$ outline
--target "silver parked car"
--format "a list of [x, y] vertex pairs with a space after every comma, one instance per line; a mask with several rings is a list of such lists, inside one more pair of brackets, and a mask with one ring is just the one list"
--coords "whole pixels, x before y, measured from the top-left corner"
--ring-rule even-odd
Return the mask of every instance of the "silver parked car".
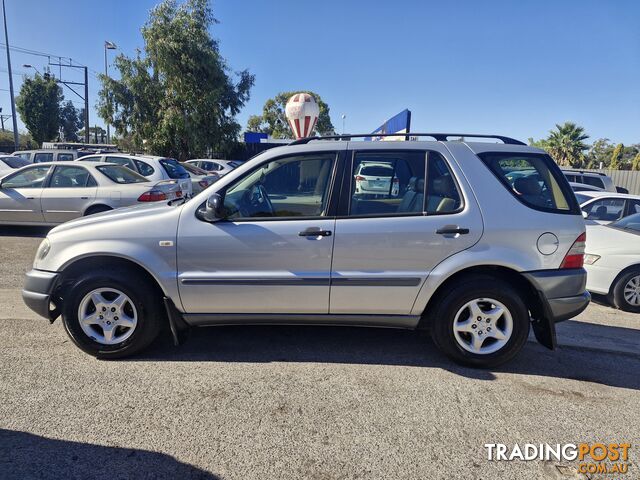
[[[100, 358], [119, 358], [138, 352], [151, 343], [167, 321], [178, 343], [182, 328], [247, 323], [336, 324], [430, 330], [436, 346], [458, 363], [489, 367], [513, 358], [525, 344], [531, 326], [542, 345], [555, 348], [555, 323], [578, 315], [589, 303], [583, 264], [585, 227], [579, 207], [563, 173], [545, 152], [506, 137], [497, 137], [505, 144], [464, 141], [448, 141], [450, 134], [430, 134], [436, 141], [379, 142], [306, 139], [263, 152], [224, 177], [190, 201], [180, 205], [159, 205], [71, 222], [52, 230], [38, 249], [33, 270], [27, 274], [23, 297], [28, 306], [51, 321], [60, 316], [70, 337], [79, 348]], [[355, 195], [355, 174], [362, 163], [384, 165], [393, 171], [388, 193], [378, 192], [375, 197]], [[537, 177], [506, 178], [514, 170], [535, 170]]]
[[208, 172], [213, 172], [221, 177], [227, 174], [239, 166], [239, 163], [231, 160], [211, 159], [191, 159], [184, 163], [186, 163], [194, 165]]
[[194, 165], [185, 162], [180, 165], [189, 173], [192, 183], [193, 195], [196, 195], [217, 181], [220, 177], [214, 172], [208, 172]]
[[55, 162], [30, 165], [0, 179], [0, 224], [29, 225], [55, 225], [80, 217], [140, 203], [175, 200], [183, 195], [176, 181], [150, 182], [144, 177], [121, 166], [110, 164], [81, 164], [74, 162]]

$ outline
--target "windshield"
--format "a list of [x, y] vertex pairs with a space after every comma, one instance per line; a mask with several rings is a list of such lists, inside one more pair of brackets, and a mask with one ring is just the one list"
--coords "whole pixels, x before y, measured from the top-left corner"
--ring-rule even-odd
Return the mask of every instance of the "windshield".
[[15, 169], [23, 167], [29, 165], [31, 165], [31, 162], [21, 157], [6, 156], [1, 158], [1, 159], [5, 164], [11, 168]]
[[177, 160], [173, 159], [166, 158], [159, 161], [171, 179], [178, 179], [189, 178], [189, 174], [181, 164]]
[[623, 218], [610, 224], [609, 226], [616, 228], [622, 229], [633, 230], [640, 232], [640, 213], [634, 214]]
[[95, 168], [117, 184], [127, 184], [148, 182], [148, 179], [125, 167], [117, 165], [102, 165]]

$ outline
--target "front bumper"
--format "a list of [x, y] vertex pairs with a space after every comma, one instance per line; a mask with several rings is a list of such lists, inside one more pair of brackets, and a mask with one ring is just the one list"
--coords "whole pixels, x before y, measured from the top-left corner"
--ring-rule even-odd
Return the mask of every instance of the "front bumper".
[[29, 308], [39, 315], [52, 321], [57, 317], [59, 313], [56, 308], [51, 309], [51, 295], [57, 285], [59, 274], [54, 272], [33, 269], [26, 274], [25, 283], [22, 293], [23, 300]]

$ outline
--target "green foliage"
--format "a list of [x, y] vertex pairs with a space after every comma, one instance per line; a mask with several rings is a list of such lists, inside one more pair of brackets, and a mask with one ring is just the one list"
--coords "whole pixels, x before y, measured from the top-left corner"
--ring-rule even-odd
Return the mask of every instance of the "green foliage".
[[63, 103], [60, 109], [60, 122], [63, 136], [65, 141], [71, 141], [75, 142], [79, 140], [78, 132], [83, 126], [83, 122], [81, 115], [84, 113], [76, 108], [71, 101], [68, 101]]
[[621, 161], [622, 161], [624, 146], [622, 143], [618, 143], [613, 151], [609, 165], [609, 169], [620, 169], [622, 165]]
[[[13, 133], [12, 131], [0, 131], [0, 152], [4, 152], [9, 153], [13, 152], [15, 149]], [[30, 134], [19, 134], [19, 149], [32, 149], [39, 148], [39, 146], [32, 138]]]
[[640, 170], [640, 152], [638, 153], [637, 153], [633, 159], [631, 169], [635, 171], [636, 171]]
[[60, 103], [63, 97], [61, 89], [52, 77], [43, 77], [37, 74], [32, 78], [25, 78], [16, 101], [16, 106], [22, 120], [33, 139], [38, 145], [57, 137], [60, 124]]
[[560, 166], [568, 166], [576, 168], [582, 167], [585, 162], [585, 152], [589, 146], [583, 142], [590, 137], [585, 132], [583, 127], [578, 126], [574, 123], [566, 121], [563, 125], [557, 124], [555, 130], [551, 130], [546, 142], [545, 148], [548, 152], [556, 161]]
[[602, 167], [608, 167], [613, 149], [613, 146], [608, 138], [600, 138], [593, 143], [587, 154], [587, 168], [591, 168], [598, 169], [602, 163]]
[[332, 134], [334, 130], [329, 114], [329, 107], [316, 92], [300, 90], [302, 91], [281, 92], [273, 98], [266, 101], [263, 107], [263, 112], [261, 116], [255, 115], [249, 117], [247, 124], [247, 131], [267, 133], [275, 138], [293, 138], [294, 136], [287, 121], [285, 111], [286, 104], [290, 97], [298, 93], [307, 93], [314, 97], [319, 107], [319, 118], [313, 133], [323, 135]]
[[103, 86], [99, 94], [98, 112], [103, 119], [114, 126], [118, 135], [129, 139], [136, 149], [183, 159], [204, 156], [208, 150], [227, 152], [234, 147], [241, 128], [234, 118], [249, 98], [249, 92], [255, 77], [245, 70], [238, 73], [235, 84], [230, 75], [226, 61], [220, 54], [217, 40], [211, 37], [209, 30], [217, 23], [207, 0], [188, 0], [180, 5], [174, 0], [165, 0], [151, 11], [149, 20], [141, 30], [145, 45], [144, 52], [133, 59], [120, 54], [114, 62], [120, 74], [119, 81], [101, 75]]

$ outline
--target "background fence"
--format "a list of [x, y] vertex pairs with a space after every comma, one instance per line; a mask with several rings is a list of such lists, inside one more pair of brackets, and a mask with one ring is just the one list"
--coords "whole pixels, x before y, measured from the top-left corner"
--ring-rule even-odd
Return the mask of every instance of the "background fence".
[[604, 169], [600, 170], [596, 169], [584, 169], [582, 170], [604, 173], [613, 179], [614, 185], [626, 188], [630, 194], [640, 195], [640, 171], [620, 170], [610, 170]]

